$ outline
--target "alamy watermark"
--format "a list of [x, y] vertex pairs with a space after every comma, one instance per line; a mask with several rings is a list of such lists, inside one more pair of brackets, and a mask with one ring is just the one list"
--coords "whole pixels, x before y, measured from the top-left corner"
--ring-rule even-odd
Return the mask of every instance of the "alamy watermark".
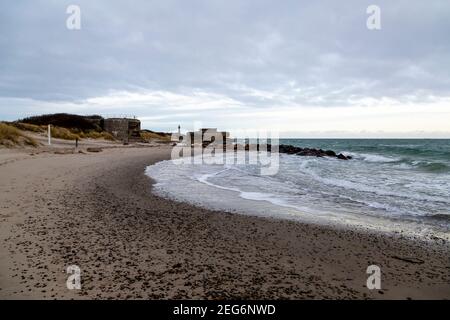
[[371, 265], [367, 267], [366, 273], [370, 275], [369, 276], [366, 281], [366, 285], [369, 290], [373, 290], [375, 289], [380, 290], [381, 288], [381, 270], [379, 266], [375, 265]]
[[70, 265], [72, 266], [68, 266], [66, 271], [69, 276], [66, 281], [66, 285], [69, 290], [80, 290], [81, 288], [81, 269], [76, 265]]
[[366, 23], [367, 29], [372, 30], [381, 30], [381, 10], [379, 6], [375, 5], [371, 5], [367, 7], [366, 12], [369, 15], [366, 21]]
[[[66, 18], [66, 26], [68, 30], [81, 30], [81, 9], [79, 5], [70, 4], [66, 9], [66, 14], [70, 15]], [[367, 7], [366, 12], [369, 16], [367, 17], [366, 24], [367, 29], [372, 30], [381, 30], [381, 8], [377, 5], [372, 4]]]
[[66, 20], [66, 26], [68, 30], [80, 30], [81, 28], [81, 8], [77, 5], [69, 5], [66, 10], [66, 12], [69, 16]]

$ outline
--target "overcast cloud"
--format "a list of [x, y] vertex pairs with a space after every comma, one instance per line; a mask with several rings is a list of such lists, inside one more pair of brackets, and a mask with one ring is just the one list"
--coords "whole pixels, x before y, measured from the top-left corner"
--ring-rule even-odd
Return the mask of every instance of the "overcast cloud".
[[[74, 112], [82, 114], [135, 115], [143, 119], [144, 126], [158, 130], [173, 130], [179, 122], [187, 129], [196, 121], [228, 129], [269, 127], [296, 134], [311, 132], [351, 132], [353, 136], [365, 130], [372, 132], [413, 132], [417, 135], [448, 135], [450, 118], [450, 4], [449, 0], [421, 1], [374, 1], [356, 0], [334, 1], [195, 0], [183, 1], [83, 1], [20, 1], [0, 3], [0, 119], [11, 120], [32, 114], [51, 112]], [[81, 31], [71, 31], [66, 28], [66, 9], [71, 3], [81, 7]], [[381, 31], [371, 31], [366, 28], [366, 9], [371, 3], [381, 7]]]

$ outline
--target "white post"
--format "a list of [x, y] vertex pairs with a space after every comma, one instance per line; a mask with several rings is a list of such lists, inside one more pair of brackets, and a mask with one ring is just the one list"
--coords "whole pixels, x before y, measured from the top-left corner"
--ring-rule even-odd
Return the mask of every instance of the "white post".
[[48, 125], [48, 145], [51, 145], [51, 125]]

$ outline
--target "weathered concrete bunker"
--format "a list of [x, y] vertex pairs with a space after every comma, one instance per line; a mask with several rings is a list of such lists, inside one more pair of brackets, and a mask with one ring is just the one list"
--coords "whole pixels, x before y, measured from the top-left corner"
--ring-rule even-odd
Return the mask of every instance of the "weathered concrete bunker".
[[131, 141], [140, 141], [141, 139], [140, 133], [141, 129], [141, 124], [140, 120], [136, 119], [126, 118], [109, 118], [104, 120], [104, 130], [111, 134], [117, 139], [127, 143]]

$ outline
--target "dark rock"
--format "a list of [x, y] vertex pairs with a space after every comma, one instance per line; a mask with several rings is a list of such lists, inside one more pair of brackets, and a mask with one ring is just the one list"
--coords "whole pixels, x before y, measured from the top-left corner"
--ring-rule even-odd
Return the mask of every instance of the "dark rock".
[[325, 153], [326, 155], [332, 157], [336, 157], [336, 153], [334, 151], [330, 150], [326, 150]]
[[296, 153], [296, 155], [302, 156], [306, 156], [310, 155], [308, 151], [304, 150], [301, 151]]
[[[278, 152], [288, 154], [302, 156], [326, 157], [332, 157], [344, 160], [348, 160], [352, 158], [351, 156], [346, 156], [342, 154], [337, 155], [334, 151], [330, 150], [326, 150], [310, 148], [303, 148], [290, 145], [284, 145], [282, 144], [278, 146]], [[237, 144], [233, 146], [235, 151], [244, 147], [244, 150], [248, 151], [249, 150], [260, 150], [259, 145], [255, 144], [250, 145], [247, 143], [244, 145], [242, 145], [238, 148]], [[272, 150], [271, 144], [268, 144], [265, 149], [269, 152], [273, 151]]]
[[307, 148], [296, 147], [291, 145], [279, 145], [279, 153], [294, 154], [300, 156], [329, 157], [333, 157], [344, 160], [348, 160], [352, 158], [350, 156], [346, 156], [342, 154], [337, 155], [334, 151], [330, 150], [326, 150], [326, 151], [321, 149]]

